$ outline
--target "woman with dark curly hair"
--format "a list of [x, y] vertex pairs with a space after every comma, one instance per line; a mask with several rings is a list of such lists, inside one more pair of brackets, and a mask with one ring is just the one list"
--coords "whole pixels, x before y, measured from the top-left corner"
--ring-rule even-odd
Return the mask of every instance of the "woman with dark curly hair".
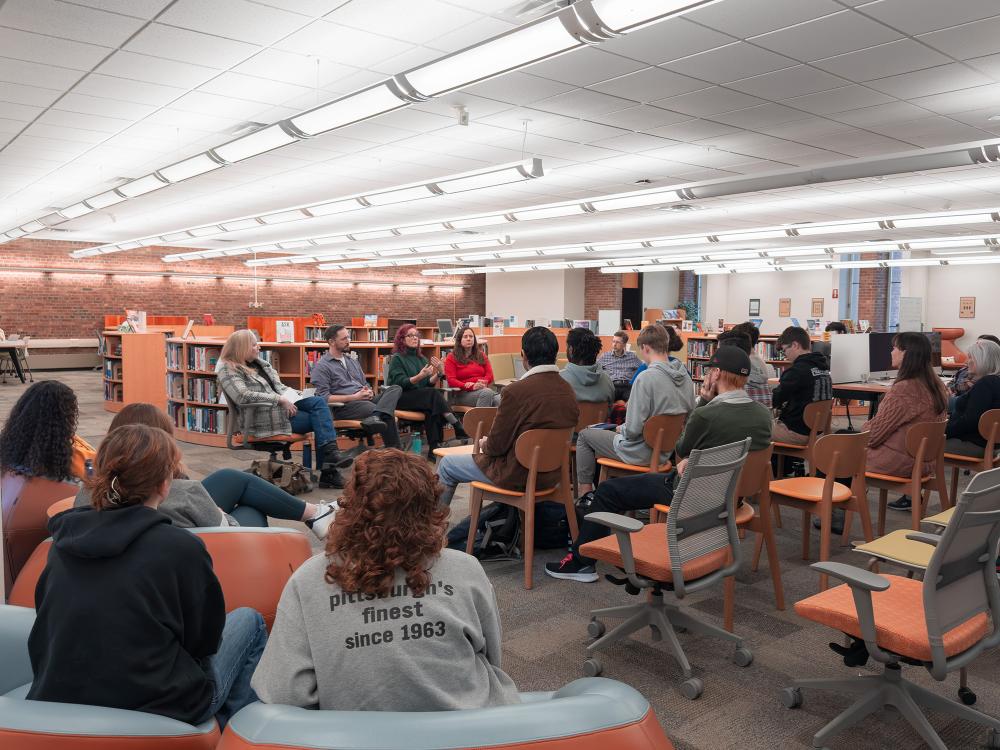
[[478, 343], [475, 332], [468, 326], [463, 326], [454, 335], [454, 349], [445, 357], [444, 370], [449, 387], [458, 389], [458, 393], [452, 393], [450, 401], [454, 404], [475, 407], [495, 407], [499, 405], [500, 395], [493, 390], [494, 376], [490, 361]]
[[441, 390], [437, 387], [444, 378], [441, 360], [434, 356], [429, 360], [421, 354], [419, 332], [413, 324], [404, 324], [397, 330], [393, 343], [393, 353], [387, 365], [386, 384], [401, 386], [403, 391], [397, 403], [398, 409], [422, 412], [425, 416], [424, 425], [427, 437], [429, 460], [434, 460], [433, 450], [442, 442], [445, 421], [453, 426], [457, 437], [463, 438], [467, 437], [460, 423], [450, 409]]
[[261, 701], [324, 710], [427, 711], [476, 708], [520, 702], [513, 681], [500, 669], [501, 627], [492, 587], [477, 559], [443, 547], [448, 511], [438, 505], [441, 488], [427, 463], [412, 454], [388, 449], [364, 453], [358, 458], [327, 539], [326, 554], [311, 558], [294, 573], [282, 593], [270, 639], [251, 683]]
[[86, 475], [86, 461], [96, 455], [95, 449], [75, 434], [79, 414], [77, 399], [72, 389], [59, 381], [47, 380], [35, 383], [26, 390], [14, 405], [0, 434], [0, 471], [30, 477], [40, 477], [60, 481], [72, 478], [83, 479]]

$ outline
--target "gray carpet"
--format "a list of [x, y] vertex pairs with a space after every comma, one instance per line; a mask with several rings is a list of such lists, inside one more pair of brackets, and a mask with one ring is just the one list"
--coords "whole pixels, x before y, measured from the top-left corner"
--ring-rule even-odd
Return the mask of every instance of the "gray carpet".
[[[845, 696], [806, 691], [803, 708], [792, 712], [780, 705], [779, 692], [793, 676], [844, 678], [851, 673], [826, 644], [840, 639], [834, 632], [796, 617], [791, 604], [817, 591], [817, 577], [799, 557], [799, 516], [786, 509], [778, 538], [787, 607], [785, 612], [776, 612], [766, 561], [756, 574], [748, 571], [753, 542], [745, 541], [743, 569], [737, 580], [735, 628], [754, 652], [754, 664], [742, 669], [731, 663], [732, 648], [713, 639], [683, 634], [679, 637], [697, 676], [704, 680], [705, 692], [698, 701], [689, 701], [679, 694], [680, 670], [661, 644], [653, 643], [646, 631], [604, 655], [605, 676], [631, 684], [646, 696], [678, 750], [733, 750], [811, 747], [811, 736], [851, 701]], [[533, 590], [523, 590], [520, 562], [486, 563], [486, 569], [495, 586], [504, 628], [504, 666], [522, 690], [551, 690], [581, 676], [587, 638], [586, 627], [591, 609], [635, 602], [622, 589], [604, 581], [588, 584], [553, 580], [542, 573], [543, 563], [563, 556], [558, 549], [536, 555]], [[895, 711], [885, 711], [834, 738], [830, 747], [863, 750], [924, 746]], [[102, 409], [100, 373], [70, 372], [40, 376], [58, 378], [76, 389], [81, 405], [80, 434], [97, 445], [113, 416]], [[970, 667], [970, 684], [979, 696], [978, 708], [992, 715], [1000, 715], [1000, 656], [991, 651]], [[256, 454], [182, 444], [186, 463], [198, 477], [222, 467], [245, 468]], [[934, 713], [929, 718], [949, 748], [983, 748], [987, 730]], [[685, 603], [701, 616], [721, 623], [722, 587], [689, 597]], [[906, 667], [905, 676], [952, 699], [957, 694], [957, 674], [938, 684], [924, 670]], [[10, 384], [0, 386], [0, 415], [5, 416], [25, 386]], [[467, 515], [467, 493], [461, 487], [453, 506], [453, 521]], [[835, 560], [858, 564], [862, 557], [843, 548], [836, 548]], [[889, 528], [902, 528], [909, 516], [889, 511]], [[335, 496], [336, 492], [319, 490], [306, 497], [310, 502]], [[818, 541], [814, 538], [813, 555], [818, 553]]]

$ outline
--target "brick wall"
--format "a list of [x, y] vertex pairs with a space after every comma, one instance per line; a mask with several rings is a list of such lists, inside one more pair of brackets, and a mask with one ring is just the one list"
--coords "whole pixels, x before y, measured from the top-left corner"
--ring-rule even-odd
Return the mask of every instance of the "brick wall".
[[602, 274], [597, 268], [587, 268], [585, 272], [584, 284], [585, 288], [585, 299], [584, 318], [590, 320], [598, 320], [598, 311], [602, 309], [609, 310], [621, 309], [622, 303], [621, 299], [622, 279], [622, 274]]
[[[104, 314], [122, 313], [125, 308], [145, 310], [150, 315], [189, 315], [199, 322], [203, 312], [213, 314], [216, 323], [245, 327], [248, 315], [270, 316], [324, 314], [329, 323], [368, 313], [388, 317], [410, 317], [428, 321], [485, 313], [485, 278], [479, 275], [443, 280], [421, 276], [418, 269], [360, 269], [348, 272], [320, 271], [308, 264], [257, 269], [260, 276], [269, 280], [257, 285], [261, 309], [248, 308], [253, 296], [253, 282], [227, 279], [185, 279], [174, 277], [132, 275], [128, 272], [184, 273], [214, 275], [253, 275], [242, 257], [163, 264], [161, 255], [190, 248], [154, 247], [76, 260], [67, 254], [89, 244], [31, 239], [0, 244], [0, 326], [6, 331], [41, 338], [91, 337], [102, 326]], [[428, 289], [387, 288], [343, 287], [280, 280], [284, 278], [381, 283], [398, 282], [428, 284]], [[25, 270], [33, 268], [107, 271], [107, 275], [60, 273]], [[463, 284], [459, 289], [444, 286]]]
[[[884, 268], [859, 269], [858, 309], [857, 320], [869, 320], [873, 331], [885, 331], [887, 323], [887, 312], [890, 269]], [[865, 260], [879, 259], [883, 256], [875, 254], [864, 254], [860, 257]]]
[[697, 275], [692, 271], [680, 271], [678, 283], [678, 302], [697, 302]]

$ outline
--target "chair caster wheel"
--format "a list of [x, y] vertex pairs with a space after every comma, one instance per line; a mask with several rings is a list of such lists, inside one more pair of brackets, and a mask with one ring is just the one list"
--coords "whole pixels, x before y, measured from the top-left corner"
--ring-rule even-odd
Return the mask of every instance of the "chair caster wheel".
[[786, 708], [793, 709], [801, 707], [802, 703], [802, 694], [800, 688], [784, 688], [781, 692], [781, 699], [783, 704]]
[[751, 665], [753, 661], [753, 655], [751, 651], [744, 647], [740, 647], [734, 652], [733, 661], [734, 664], [740, 667], [747, 667]]
[[680, 690], [684, 697], [690, 700], [696, 700], [702, 695], [704, 687], [702, 681], [697, 678], [691, 678], [681, 683]]
[[595, 639], [600, 637], [606, 632], [606, 628], [603, 622], [594, 618], [588, 623], [587, 628], [588, 635]]
[[958, 695], [963, 704], [970, 706], [975, 704], [977, 700], [977, 695], [967, 687], [960, 687], [958, 691]]
[[986, 746], [988, 748], [996, 749], [1000, 748], [1000, 732], [995, 729], [990, 729], [987, 737]]
[[603, 672], [603, 666], [597, 657], [588, 659], [584, 663], [584, 674], [588, 677], [597, 677]]

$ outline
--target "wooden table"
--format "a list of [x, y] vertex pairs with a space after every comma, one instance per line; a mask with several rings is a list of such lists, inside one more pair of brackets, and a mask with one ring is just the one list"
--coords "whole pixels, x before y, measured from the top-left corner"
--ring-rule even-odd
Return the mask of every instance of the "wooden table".
[[467, 445], [463, 445], [448, 447], [438, 447], [433, 450], [434, 455], [438, 457], [445, 457], [451, 455], [473, 455], [473, 447], [472, 443]]
[[2, 340], [0, 343], [0, 353], [7, 353], [11, 358], [14, 370], [16, 374], [22, 383], [26, 383], [24, 372], [19, 359], [19, 350], [25, 351], [27, 347], [27, 341], [21, 340]]
[[[832, 390], [835, 397], [846, 400], [861, 400], [869, 403], [869, 419], [873, 418], [877, 412], [879, 402], [892, 385], [893, 381], [872, 381], [868, 383], [854, 382], [833, 384]], [[779, 378], [769, 378], [768, 383], [772, 388], [779, 383]]]

